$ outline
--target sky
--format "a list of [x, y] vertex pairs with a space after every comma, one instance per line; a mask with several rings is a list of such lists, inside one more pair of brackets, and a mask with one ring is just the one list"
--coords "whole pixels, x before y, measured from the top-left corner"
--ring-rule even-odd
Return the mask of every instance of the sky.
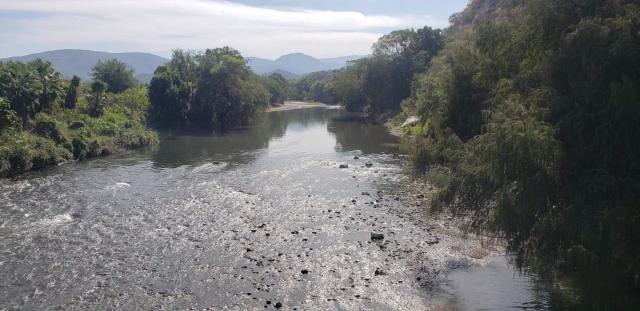
[[1, 0], [0, 5], [0, 58], [25, 55], [55, 49], [84, 49], [111, 52], [148, 52], [169, 58], [172, 49], [179, 48], [196, 51], [217, 47], [230, 46], [240, 51], [243, 55], [274, 59], [284, 54], [300, 52], [319, 58], [369, 54], [372, 44], [381, 36], [394, 30], [429, 26], [435, 28], [447, 28], [449, 16], [464, 9], [468, 0], [245, 0], [228, 1], [207, 0]]

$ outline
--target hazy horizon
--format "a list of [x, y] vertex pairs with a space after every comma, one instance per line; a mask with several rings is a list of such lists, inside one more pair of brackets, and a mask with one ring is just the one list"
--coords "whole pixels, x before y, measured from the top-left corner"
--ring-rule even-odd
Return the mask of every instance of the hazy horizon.
[[0, 46], [0, 58], [20, 56], [58, 49], [78, 49], [116, 53], [131, 52], [146, 52], [169, 58], [172, 49], [178, 48], [196, 50], [226, 46], [230, 46], [238, 50], [246, 57], [255, 57], [273, 60], [283, 55], [294, 53], [303, 53], [319, 59], [355, 55], [368, 55], [372, 44], [382, 35], [396, 29], [430, 27], [441, 28], [448, 26], [448, 16], [461, 10], [467, 5], [467, 0], [453, 0], [443, 4], [433, 0], [402, 0], [393, 2], [378, 0], [313, 0], [302, 3], [290, 0], [259, 1], [255, 0], [222, 1], [210, 0], [150, 0], [128, 1], [123, 0], [80, 2], [72, 0], [8, 0], [0, 3], [0, 37], [4, 43]]
[[[31, 55], [38, 54], [55, 51], [70, 50], [85, 51], [101, 53], [121, 54], [136, 53], [143, 53], [150, 54], [161, 57], [165, 58], [168, 60], [172, 58], [170, 54], [166, 56], [151, 52], [137, 51], [126, 51], [120, 52], [102, 51], [86, 49], [76, 48], [60, 48], [62, 49], [47, 50], [31, 53], [19, 55], [5, 56], [0, 57], [0, 59], [4, 59], [17, 58]], [[366, 57], [370, 55], [370, 53], [361, 55], [344, 55], [332, 57], [319, 57], [305, 53], [297, 52], [293, 51], [276, 57], [269, 58], [261, 57], [250, 55], [241, 55], [245, 58], [258, 58], [260, 59], [274, 61], [282, 57], [290, 55], [301, 54], [312, 57], [319, 60], [339, 58], [352, 57]], [[197, 52], [201, 52], [202, 51], [194, 50]]]

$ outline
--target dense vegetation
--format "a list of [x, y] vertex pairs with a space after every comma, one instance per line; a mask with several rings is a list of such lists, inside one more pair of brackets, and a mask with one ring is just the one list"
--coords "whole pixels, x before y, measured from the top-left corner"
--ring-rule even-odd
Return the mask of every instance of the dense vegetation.
[[271, 105], [281, 105], [287, 96], [288, 83], [279, 73], [263, 78], [251, 72], [241, 54], [230, 48], [226, 47], [198, 53], [175, 50], [170, 62], [158, 68], [148, 88], [139, 86], [132, 67], [116, 60], [100, 61], [93, 67], [92, 82], [84, 85], [77, 75], [67, 82], [48, 62], [37, 59], [28, 63], [16, 62], [0, 63], [0, 178], [69, 161], [98, 156], [156, 143], [159, 135], [146, 128], [153, 127], [162, 130], [211, 131], [247, 123]]
[[175, 50], [170, 61], [157, 69], [149, 86], [149, 95], [151, 106], [150, 119], [159, 130], [181, 131], [185, 130], [208, 131], [245, 124], [269, 106], [283, 103], [286, 96], [287, 82], [282, 76], [275, 74], [269, 77], [260, 77], [251, 71], [246, 62], [237, 50], [226, 48], [208, 49], [203, 53]]
[[529, 264], [549, 278], [568, 282], [578, 290], [580, 308], [620, 310], [637, 306], [640, 289], [640, 126], [640, 5], [637, 1], [583, 0], [579, 1], [533, 0], [529, 1], [473, 1], [463, 13], [452, 18], [455, 31], [450, 42], [419, 81], [415, 94], [424, 121], [433, 134], [430, 138], [420, 139], [414, 154], [423, 167], [443, 165], [451, 169], [454, 178], [437, 194], [437, 201], [452, 206], [457, 211], [471, 215], [476, 228], [489, 228], [504, 233], [509, 242], [509, 248], [522, 263]]
[[[14, 62], [0, 63], [0, 177], [12, 175], [72, 160], [98, 156], [113, 153], [123, 149], [135, 148], [155, 143], [158, 139], [156, 134], [145, 129], [145, 111], [148, 105], [145, 88], [129, 88], [118, 94], [106, 93], [107, 85], [100, 81], [95, 81], [89, 86], [81, 84], [80, 78], [74, 76], [69, 82], [62, 79], [49, 62], [37, 59], [28, 63]], [[102, 70], [96, 69], [94, 75], [100, 75]]]
[[[636, 0], [472, 0], [464, 11], [451, 17], [451, 26], [443, 31], [429, 29], [395, 31], [382, 37], [373, 47], [373, 56], [350, 63], [342, 72], [318, 74], [322, 79], [303, 78], [293, 83], [293, 95], [295, 99], [339, 102], [349, 110], [364, 111], [381, 120], [400, 112], [394, 122], [402, 122], [410, 115], [418, 115], [422, 122], [409, 144], [417, 172], [437, 181], [440, 190], [434, 193], [434, 211], [446, 206], [470, 221], [469, 228], [480, 232], [490, 229], [505, 236], [518, 265], [532, 267], [558, 291], [569, 291], [569, 300], [558, 303], [579, 309], [608, 310], [632, 309], [638, 307], [640, 287], [640, 70], [640, 3]], [[329, 97], [315, 96], [316, 82], [328, 91]]]
[[413, 78], [416, 73], [424, 72], [431, 60], [443, 48], [445, 43], [442, 31], [427, 27], [417, 30], [403, 30], [395, 31], [382, 37], [374, 45], [372, 49], [372, 56], [349, 62], [345, 69], [335, 71], [314, 73], [293, 81], [291, 85], [290, 94], [293, 100], [315, 101], [329, 104], [340, 103], [351, 111], [367, 111], [371, 116], [391, 115], [399, 112], [401, 102], [410, 96]]
[[290, 84], [288, 92], [288, 95], [290, 99], [297, 101], [318, 102], [326, 104], [336, 104], [340, 102], [334, 90], [334, 84], [333, 82], [338, 74], [340, 74], [341, 70], [335, 70], [333, 71], [323, 71], [311, 73], [298, 79], [293, 80]]
[[105, 82], [109, 91], [118, 94], [123, 92], [128, 89], [136, 87], [139, 83], [134, 76], [135, 71], [132, 66], [119, 61], [115, 59], [105, 61], [99, 60], [93, 68], [91, 76], [96, 81], [101, 81]]

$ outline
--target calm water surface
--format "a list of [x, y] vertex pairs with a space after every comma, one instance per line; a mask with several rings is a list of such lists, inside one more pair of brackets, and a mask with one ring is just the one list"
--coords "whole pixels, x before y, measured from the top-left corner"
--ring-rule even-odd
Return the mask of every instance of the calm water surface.
[[[522, 309], [545, 309], [534, 292], [530, 280], [516, 277], [498, 261], [478, 268], [457, 269], [446, 278], [445, 269], [450, 262], [465, 260], [450, 251], [453, 241], [444, 237], [439, 245], [430, 245], [425, 242], [435, 237], [424, 222], [407, 217], [421, 212], [401, 204], [386, 189], [405, 180], [398, 141], [381, 126], [368, 124], [359, 118], [336, 108], [312, 108], [269, 113], [253, 126], [219, 136], [188, 136], [164, 141], [154, 148], [63, 166], [0, 182], [0, 310], [171, 310], [196, 309], [265, 310], [281, 303], [284, 310], [437, 310], [450, 303], [463, 310]], [[384, 242], [369, 241], [372, 229], [386, 233]], [[349, 163], [349, 169], [338, 169], [340, 163]]]

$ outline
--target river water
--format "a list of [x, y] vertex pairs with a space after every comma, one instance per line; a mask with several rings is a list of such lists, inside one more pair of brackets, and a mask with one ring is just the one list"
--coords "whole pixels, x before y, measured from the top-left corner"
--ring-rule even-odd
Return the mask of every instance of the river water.
[[[408, 179], [402, 172], [407, 160], [400, 153], [398, 140], [381, 126], [368, 124], [359, 117], [334, 108], [317, 107], [269, 113], [250, 127], [217, 136], [188, 136], [162, 141], [158, 147], [62, 166], [0, 182], [0, 309], [17, 310], [263, 310], [268, 309], [301, 310], [546, 310], [548, 300], [529, 278], [516, 276], [499, 254], [476, 260], [464, 254], [478, 245], [445, 233], [448, 222], [428, 218], [421, 204], [406, 203], [395, 187]], [[371, 241], [372, 230], [385, 234], [384, 241]], [[348, 164], [350, 168], [340, 169], [340, 164]]]

